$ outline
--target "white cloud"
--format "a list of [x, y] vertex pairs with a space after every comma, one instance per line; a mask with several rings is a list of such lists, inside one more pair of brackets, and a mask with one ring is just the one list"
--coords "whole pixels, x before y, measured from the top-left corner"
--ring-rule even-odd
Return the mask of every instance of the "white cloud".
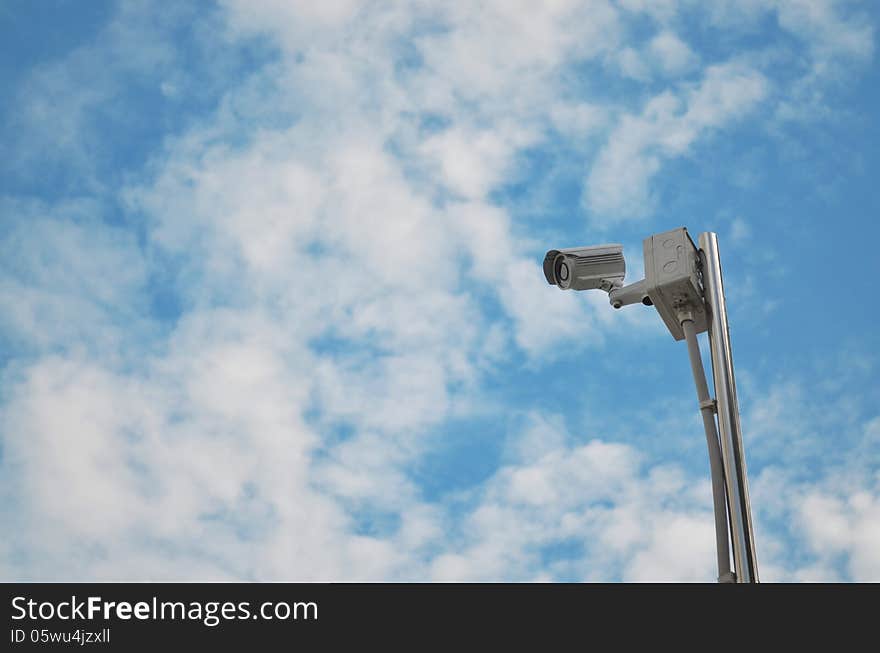
[[769, 580], [873, 580], [880, 570], [875, 552], [880, 549], [880, 534], [875, 527], [880, 496], [877, 450], [875, 440], [876, 407], [869, 375], [877, 364], [872, 355], [858, 357], [863, 366], [853, 364], [844, 354], [836, 362], [827, 361], [802, 378], [763, 374], [759, 380], [751, 374], [741, 374], [743, 426], [750, 469], [757, 469], [752, 478], [752, 499], [756, 517], [759, 563], [767, 559]]
[[[478, 503], [462, 523], [462, 545], [437, 557], [431, 564], [435, 580], [490, 580], [500, 578], [538, 581], [534, 570], [555, 570], [563, 577], [598, 580], [616, 576], [629, 581], [688, 580], [710, 581], [713, 577], [714, 539], [711, 515], [708, 511], [709, 488], [705, 483], [690, 484], [675, 467], [659, 466], [646, 469], [633, 447], [593, 439], [582, 445], [529, 446], [544, 434], [548, 442], [559, 443], [561, 425], [555, 420], [535, 415], [533, 424], [525, 429], [514, 450], [523, 456], [503, 467], [484, 485]], [[557, 560], [544, 560], [545, 552], [566, 544], [582, 552]]]
[[[431, 507], [422, 505], [402, 466], [423, 454], [426, 430], [468, 407], [481, 371], [512, 337], [525, 349], [549, 345], [536, 304], [541, 293], [552, 296], [567, 322], [577, 323], [588, 307], [549, 289], [510, 231], [509, 217], [485, 197], [509, 170], [518, 149], [533, 141], [534, 129], [481, 124], [481, 112], [434, 104], [437, 94], [420, 95], [427, 79], [386, 80], [382, 106], [363, 97], [396, 35], [395, 17], [378, 12], [357, 23], [341, 51], [336, 29], [352, 20], [349, 11], [303, 15], [298, 25], [287, 22], [263, 4], [282, 40], [295, 52], [302, 36], [317, 27], [307, 58], [288, 61], [276, 83], [276, 102], [309, 97], [298, 109], [306, 116], [289, 128], [263, 132], [248, 119], [271, 99], [253, 77], [223, 100], [214, 122], [169, 141], [149, 172], [124, 192], [128, 211], [145, 217], [145, 250], [110, 249], [102, 264], [103, 239], [87, 239], [58, 217], [42, 231], [67, 230], [44, 273], [62, 279], [74, 255], [80, 283], [94, 283], [98, 299], [107, 304], [140, 292], [149, 283], [144, 268], [154, 255], [181, 262], [175, 282], [184, 310], [167, 341], [125, 363], [114, 358], [117, 342], [84, 358], [43, 359], [21, 373], [3, 413], [4, 432], [17, 434], [6, 444], [4, 490], [22, 512], [19, 547], [44, 564], [7, 571], [7, 575], [76, 578], [238, 577], [316, 579], [385, 578], [404, 573], [409, 561], [393, 543], [396, 537], [416, 551], [439, 530]], [[436, 49], [454, 45], [461, 56], [486, 46], [468, 23], [454, 23], [442, 43], [421, 43], [428, 65], [423, 73], [440, 86], [473, 94], [494, 116], [511, 84], [531, 80], [536, 89], [569, 49], [591, 49], [575, 40], [550, 38], [568, 17], [549, 11], [540, 23], [507, 19], [524, 36], [565, 49], [507, 47], [519, 57], [494, 97], [482, 98], [480, 71], [473, 80], [459, 79]], [[399, 113], [414, 108], [443, 110], [453, 127], [430, 138], [407, 143]], [[400, 517], [391, 537], [359, 534], [350, 513], [352, 505]], [[514, 316], [514, 328], [494, 324], [461, 282], [467, 273]], [[442, 173], [437, 183], [413, 178], [386, 145], [396, 134], [416, 165]], [[64, 306], [56, 321], [91, 330], [100, 319]], [[32, 320], [36, 338], [46, 347], [70, 337]], [[39, 230], [15, 243], [24, 256], [40, 253]], [[352, 425], [353, 435], [336, 442], [326, 436], [330, 428]], [[245, 144], [230, 148], [223, 137], [249, 130]], [[148, 309], [129, 318], [125, 330], [148, 320]], [[437, 192], [453, 193], [463, 200], [436, 204]], [[22, 515], [57, 515], [57, 520], [36, 524]], [[70, 447], [77, 448], [75, 469], [63, 469]], [[74, 538], [84, 552], [71, 563], [67, 558]], [[322, 353], [309, 346], [322, 338], [331, 340]], [[326, 107], [333, 107], [334, 125], [326, 124]], [[311, 410], [318, 413], [312, 426], [303, 418]], [[78, 286], [71, 295], [90, 296]]]
[[639, 53], [635, 49], [627, 47], [620, 51], [617, 56], [617, 63], [623, 76], [639, 81], [646, 81], [650, 79], [651, 75], [650, 69]]
[[550, 119], [556, 129], [562, 133], [581, 139], [591, 135], [604, 126], [608, 119], [607, 111], [601, 106], [584, 102], [570, 103], [560, 102], [550, 109]]
[[756, 479], [753, 503], [759, 514], [757, 532], [759, 564], [768, 563], [765, 578], [772, 581], [788, 580], [822, 582], [848, 580], [872, 582], [880, 578], [880, 530], [877, 525], [880, 514], [880, 490], [875, 472], [874, 479], [858, 470], [859, 465], [849, 453], [849, 464], [826, 466], [823, 478], [816, 480], [798, 480], [792, 470], [779, 469], [765, 470]]
[[511, 127], [497, 126], [491, 131], [470, 132], [454, 127], [429, 137], [422, 142], [421, 148], [428, 159], [436, 162], [437, 176], [452, 193], [467, 199], [485, 199], [491, 189], [497, 186], [508, 174], [515, 152], [537, 141], [536, 135]]
[[761, 27], [762, 21], [773, 21], [783, 30], [800, 39], [806, 47], [812, 64], [818, 72], [827, 73], [829, 68], [842, 62], [863, 61], [869, 60], [873, 52], [873, 28], [867, 14], [867, 3], [851, 0], [714, 0], [710, 2], [687, 2], [705, 14], [711, 24], [720, 29], [755, 34]]
[[804, 40], [812, 51], [817, 66], [827, 66], [830, 59], [841, 57], [867, 61], [873, 55], [873, 28], [862, 16], [841, 9], [854, 3], [838, 0], [778, 0], [776, 7], [779, 24]]
[[748, 222], [741, 217], [737, 216], [732, 220], [730, 231], [730, 237], [733, 243], [737, 244], [741, 244], [747, 241], [751, 236], [751, 228]]
[[671, 75], [678, 75], [691, 69], [697, 64], [698, 59], [694, 52], [675, 33], [668, 31], [659, 32], [649, 43], [649, 52], [656, 58], [664, 72]]
[[596, 162], [587, 178], [585, 202], [594, 215], [594, 222], [605, 224], [649, 215], [654, 201], [648, 184], [659, 170], [664, 159], [685, 155], [696, 140], [709, 131], [741, 118], [755, 108], [767, 96], [769, 83], [760, 72], [738, 63], [728, 63], [709, 67], [698, 85], [684, 85], [679, 93], [665, 91], [651, 99], [644, 107], [640, 115], [625, 114], [598, 155]]
[[[215, 70], [195, 81], [182, 72], [182, 58], [169, 37], [169, 32], [182, 23], [192, 20], [192, 9], [180, 4], [157, 13], [151, 3], [140, 0], [126, 0], [115, 5], [113, 15], [91, 40], [80, 43], [64, 57], [42, 62], [29, 71], [15, 93], [11, 109], [4, 117], [8, 128], [10, 156], [6, 156], [0, 163], [7, 174], [29, 186], [49, 178], [57, 190], [98, 195], [111, 191], [107, 177], [117, 171], [106, 138], [108, 133], [123, 139], [130, 132], [140, 133], [145, 127], [134, 118], [139, 114], [124, 109], [118, 100], [122, 90], [140, 86], [141, 93], [160, 92], [166, 76], [179, 75], [178, 84], [189, 84], [195, 96], [207, 94], [216, 88], [216, 75], [222, 75], [228, 62], [226, 54], [219, 48], [211, 52]], [[200, 41], [188, 56], [201, 55], [208, 41]], [[207, 25], [214, 19], [210, 12], [203, 12], [201, 18]]]
[[0, 207], [6, 217], [6, 231], [0, 243], [4, 272], [0, 280], [0, 300], [5, 308], [0, 317], [0, 325], [19, 351], [31, 353], [63, 345], [68, 348], [83, 347], [96, 351], [115, 351], [125, 339], [149, 338], [149, 330], [138, 330], [127, 335], [119, 332], [119, 325], [139, 316], [145, 298], [143, 291], [148, 272], [135, 238], [125, 230], [104, 225], [96, 215], [100, 210], [99, 203], [87, 200], [73, 200], [51, 206], [31, 201], [4, 200]]
[[[711, 582], [712, 576], [711, 565], [715, 558], [714, 531], [713, 521], [704, 514], [692, 515], [673, 515], [665, 514], [654, 522], [648, 547], [634, 555], [632, 562], [628, 566], [623, 580], [654, 582], [661, 580], [681, 582]], [[717, 576], [717, 569], [713, 575]]]

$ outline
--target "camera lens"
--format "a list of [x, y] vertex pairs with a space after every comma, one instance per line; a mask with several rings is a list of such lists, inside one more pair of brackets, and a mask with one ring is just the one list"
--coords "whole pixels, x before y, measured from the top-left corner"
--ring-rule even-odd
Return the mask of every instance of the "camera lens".
[[569, 277], [569, 271], [568, 264], [562, 260], [559, 264], [557, 274], [558, 278], [562, 281], [567, 281]]

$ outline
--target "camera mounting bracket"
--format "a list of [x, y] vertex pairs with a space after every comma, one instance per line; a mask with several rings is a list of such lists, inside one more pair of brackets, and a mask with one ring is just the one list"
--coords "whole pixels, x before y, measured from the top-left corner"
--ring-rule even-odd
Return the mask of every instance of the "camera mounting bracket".
[[708, 324], [701, 280], [699, 252], [689, 235], [685, 226], [650, 236], [643, 241], [645, 279], [623, 287], [612, 289], [609, 293], [610, 304], [616, 308], [639, 302], [648, 305], [654, 305], [675, 340], [683, 340], [685, 335], [681, 325], [680, 313], [690, 312], [697, 334], [707, 330]]

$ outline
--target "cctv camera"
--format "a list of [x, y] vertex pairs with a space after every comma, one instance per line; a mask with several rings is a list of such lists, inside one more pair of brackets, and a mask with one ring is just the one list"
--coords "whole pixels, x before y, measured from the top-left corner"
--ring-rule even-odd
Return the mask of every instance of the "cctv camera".
[[637, 303], [655, 307], [674, 338], [679, 341], [685, 337], [681, 323], [681, 315], [689, 314], [697, 333], [707, 330], [707, 317], [704, 305], [700, 271], [700, 254], [685, 228], [681, 227], [645, 238], [643, 244], [646, 278], [624, 287], [625, 264], [621, 244], [614, 244], [547, 251], [543, 265], [544, 273], [548, 283], [563, 289], [583, 290], [600, 289], [608, 292], [611, 305], [615, 308]]
[[614, 288], [622, 286], [625, 273], [625, 262], [620, 244], [608, 244], [599, 246], [551, 250], [547, 252], [543, 265], [545, 276], [549, 284], [556, 285], [560, 288], [578, 290], [601, 289], [609, 292]]

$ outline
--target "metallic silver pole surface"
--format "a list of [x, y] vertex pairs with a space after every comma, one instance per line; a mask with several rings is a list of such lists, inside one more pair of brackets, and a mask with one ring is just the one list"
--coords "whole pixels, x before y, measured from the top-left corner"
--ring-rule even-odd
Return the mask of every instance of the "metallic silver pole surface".
[[686, 340], [706, 437], [710, 466], [710, 476], [712, 488], [715, 523], [718, 581], [724, 583], [734, 582], [735, 577], [731, 574], [729, 544], [729, 526], [722, 456], [720, 451], [719, 438], [715, 417], [715, 404], [710, 397], [693, 319], [683, 319], [682, 326]]
[[703, 284], [710, 322], [709, 335], [723, 463], [727, 488], [735, 571], [737, 582], [759, 582], [749, 497], [746, 465], [743, 447], [738, 405], [720, 259], [716, 233], [706, 232], [699, 235], [699, 243], [701, 251]]

